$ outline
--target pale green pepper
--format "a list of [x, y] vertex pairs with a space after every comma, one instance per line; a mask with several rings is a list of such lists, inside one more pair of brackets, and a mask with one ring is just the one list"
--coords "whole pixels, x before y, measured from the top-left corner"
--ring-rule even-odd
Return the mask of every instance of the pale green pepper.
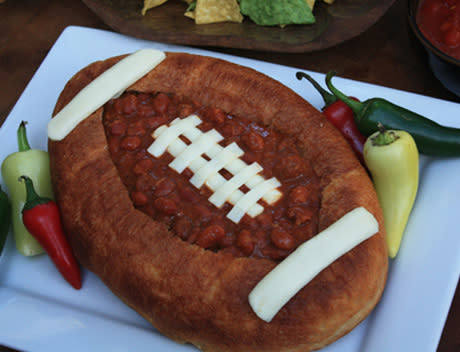
[[366, 165], [372, 176], [373, 181], [383, 213], [386, 232], [386, 240], [390, 257], [393, 258], [397, 255], [406, 226], [415, 201], [418, 188], [419, 176], [419, 154], [414, 140], [410, 134], [404, 131], [385, 130], [382, 125], [378, 125], [381, 130], [369, 136], [364, 146], [364, 158]]
[[31, 256], [44, 253], [43, 249], [27, 230], [22, 221], [22, 216], [21, 212], [26, 200], [26, 192], [23, 184], [19, 179], [21, 175], [27, 175], [32, 179], [37, 191], [45, 197], [53, 198], [53, 194], [51, 182], [49, 156], [46, 151], [31, 148], [28, 142], [26, 133], [25, 122], [23, 121], [17, 130], [18, 146], [19, 151], [9, 155], [3, 162], [1, 167], [2, 177], [8, 191], [10, 197], [12, 209], [12, 223], [15, 242], [17, 250], [22, 254], [26, 256]]

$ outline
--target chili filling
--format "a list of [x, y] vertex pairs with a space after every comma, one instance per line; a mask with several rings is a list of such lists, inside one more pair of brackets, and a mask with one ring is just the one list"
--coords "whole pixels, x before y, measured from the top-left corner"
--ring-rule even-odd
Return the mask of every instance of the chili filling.
[[[301, 155], [294, 140], [269, 127], [264, 127], [246, 118], [227, 114], [219, 108], [203, 106], [189, 99], [174, 94], [127, 92], [107, 103], [104, 107], [103, 122], [112, 159], [124, 184], [128, 190], [134, 206], [156, 220], [167, 224], [172, 232], [184, 240], [210, 250], [228, 252], [235, 256], [261, 257], [281, 261], [297, 247], [317, 233], [320, 200], [319, 181], [310, 165]], [[261, 175], [267, 179], [275, 176], [281, 183], [279, 189], [283, 195], [279, 201], [272, 205], [259, 201], [264, 208], [264, 212], [252, 219], [247, 213], [237, 224], [225, 217], [232, 207], [227, 203], [218, 209], [207, 200], [213, 192], [204, 185], [198, 190], [188, 181], [194, 174], [187, 168], [180, 175], [168, 166], [174, 157], [167, 152], [156, 158], [146, 151], [153, 142], [152, 132], [161, 125], [168, 124], [177, 117], [186, 117], [192, 114], [198, 115], [202, 121], [198, 128], [204, 132], [214, 128], [225, 138], [220, 144], [224, 147], [235, 141], [244, 152], [241, 159], [248, 164], [258, 162], [263, 168]], [[233, 175], [222, 169], [221, 175], [228, 179]], [[242, 192], [247, 192], [247, 188], [243, 185]]]

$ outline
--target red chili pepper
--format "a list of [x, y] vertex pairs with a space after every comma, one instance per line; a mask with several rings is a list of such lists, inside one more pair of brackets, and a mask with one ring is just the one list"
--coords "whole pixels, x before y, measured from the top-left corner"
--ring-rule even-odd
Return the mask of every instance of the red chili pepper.
[[27, 196], [25, 205], [22, 211], [24, 224], [27, 229], [35, 238], [45, 250], [57, 268], [65, 279], [76, 289], [80, 289], [82, 285], [81, 279], [80, 270], [68, 241], [63, 231], [59, 210], [57, 204], [48, 198], [40, 197], [34, 189], [32, 180], [26, 176], [20, 176], [25, 182]]
[[[367, 139], [357, 128], [354, 118], [354, 114], [351, 108], [333, 94], [327, 91], [323, 88], [309, 75], [303, 72], [297, 72], [296, 76], [298, 80], [305, 78], [316, 88], [321, 95], [326, 105], [322, 109], [324, 115], [342, 134], [348, 142], [363, 165], [364, 165], [363, 152], [363, 146]], [[350, 97], [352, 99], [358, 101], [358, 98]]]

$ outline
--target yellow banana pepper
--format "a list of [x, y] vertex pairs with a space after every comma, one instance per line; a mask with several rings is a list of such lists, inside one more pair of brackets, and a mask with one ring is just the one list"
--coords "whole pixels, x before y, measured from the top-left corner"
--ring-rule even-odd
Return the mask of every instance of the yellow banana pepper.
[[45, 151], [31, 148], [28, 142], [26, 131], [26, 123], [22, 121], [17, 131], [18, 147], [18, 151], [7, 156], [2, 163], [1, 168], [2, 177], [9, 194], [11, 201], [12, 213], [11, 211], [13, 232], [17, 250], [25, 256], [33, 256], [44, 253], [43, 248], [24, 226], [22, 218], [22, 209], [26, 201], [26, 190], [19, 177], [22, 175], [28, 175], [36, 185], [37, 191], [47, 197], [52, 198], [53, 196], [49, 164], [49, 154]]
[[404, 232], [417, 194], [419, 179], [419, 153], [413, 138], [408, 132], [392, 130], [387, 131], [380, 125], [380, 130], [368, 137], [363, 150], [365, 163], [372, 176], [373, 181], [383, 213], [386, 232], [386, 240], [390, 257], [393, 258], [397, 255]]

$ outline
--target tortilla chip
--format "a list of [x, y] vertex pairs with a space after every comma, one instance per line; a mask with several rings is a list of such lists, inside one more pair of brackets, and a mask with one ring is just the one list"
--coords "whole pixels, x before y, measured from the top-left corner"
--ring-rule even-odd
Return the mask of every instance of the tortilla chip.
[[146, 15], [144, 14], [150, 9], [158, 6], [166, 2], [168, 0], [144, 0], [144, 6], [142, 10], [142, 15]]
[[[221, 22], [236, 22], [241, 23], [243, 19], [239, 6], [236, 0], [197, 0], [196, 7], [194, 11], [194, 16], [196, 24], [205, 24]], [[186, 13], [186, 17], [191, 17], [191, 15]]]
[[195, 19], [195, 12], [193, 11], [188, 11], [184, 13], [184, 16], [191, 18], [191, 19]]

